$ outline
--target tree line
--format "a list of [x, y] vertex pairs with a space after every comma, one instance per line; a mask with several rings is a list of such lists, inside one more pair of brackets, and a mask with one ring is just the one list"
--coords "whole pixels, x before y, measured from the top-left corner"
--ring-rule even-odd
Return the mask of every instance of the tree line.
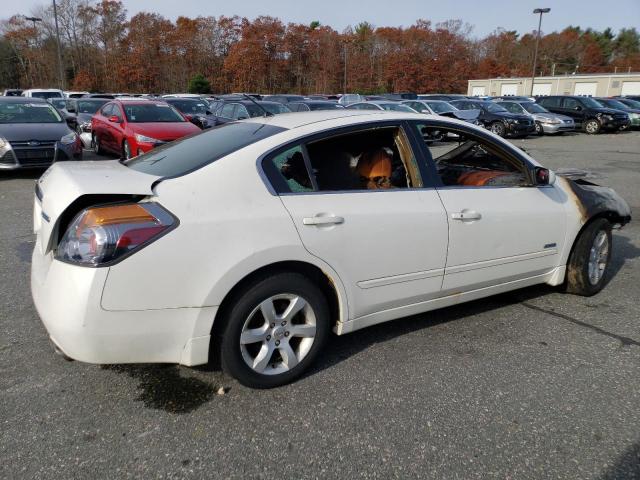
[[[467, 79], [531, 75], [536, 31], [525, 33], [500, 29], [482, 38], [473, 38], [471, 25], [456, 19], [434, 24], [427, 20], [418, 20], [409, 27], [377, 27], [365, 22], [340, 32], [316, 21], [309, 24], [285, 23], [277, 18], [262, 16], [252, 20], [236, 16], [180, 17], [172, 21], [156, 13], [142, 12], [129, 18], [122, 2], [115, 0], [58, 0], [58, 18], [61, 41], [64, 82], [67, 89], [111, 92], [177, 92], [186, 90], [190, 80], [197, 75], [205, 76], [215, 94], [236, 91], [268, 93], [288, 92], [304, 94], [342, 92], [376, 93], [400, 91], [431, 92], [466, 92]], [[537, 75], [625, 71], [640, 71], [640, 35], [635, 28], [598, 31], [570, 26], [561, 31], [541, 35]], [[20, 14], [0, 21], [0, 87], [58, 87], [57, 47], [52, 7], [43, 5], [30, 13], [43, 21], [28, 20]]]

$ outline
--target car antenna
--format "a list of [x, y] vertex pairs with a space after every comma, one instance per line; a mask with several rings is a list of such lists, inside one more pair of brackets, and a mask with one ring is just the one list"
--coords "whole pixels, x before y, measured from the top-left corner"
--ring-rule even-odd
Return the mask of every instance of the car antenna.
[[268, 111], [253, 98], [245, 93], [242, 94], [242, 95], [257, 106], [264, 112], [264, 117], [273, 116], [275, 115], [273, 113]]

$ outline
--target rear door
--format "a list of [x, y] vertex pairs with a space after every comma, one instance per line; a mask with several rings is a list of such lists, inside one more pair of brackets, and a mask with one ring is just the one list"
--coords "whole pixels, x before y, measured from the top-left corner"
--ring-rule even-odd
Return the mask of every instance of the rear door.
[[[330, 265], [339, 275], [348, 293], [350, 319], [433, 299], [439, 295], [444, 271], [448, 238], [446, 214], [435, 188], [422, 188], [424, 183], [417, 166], [413, 150], [404, 127], [399, 123], [387, 123], [383, 125], [357, 127], [339, 135], [329, 134], [290, 146], [269, 156], [263, 165], [280, 193], [282, 201], [292, 218], [306, 249]], [[373, 157], [380, 161], [377, 167], [366, 169]], [[392, 170], [382, 166], [392, 164]]]

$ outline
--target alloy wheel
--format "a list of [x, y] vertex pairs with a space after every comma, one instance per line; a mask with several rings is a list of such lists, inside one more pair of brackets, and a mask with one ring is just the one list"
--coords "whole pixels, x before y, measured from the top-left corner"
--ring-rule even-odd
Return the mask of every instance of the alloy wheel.
[[606, 232], [602, 230], [598, 232], [595, 238], [590, 251], [588, 263], [588, 274], [589, 282], [593, 285], [598, 284], [605, 272], [607, 266], [609, 254], [609, 240]]
[[260, 303], [249, 315], [242, 328], [239, 341], [243, 360], [253, 371], [262, 375], [274, 375], [283, 373], [292, 369], [301, 362], [310, 351], [316, 336], [316, 316], [310, 304], [302, 296], [291, 294], [278, 294], [270, 297]]
[[590, 134], [594, 134], [598, 132], [599, 128], [599, 125], [597, 121], [593, 120], [586, 122], [585, 128], [586, 132]]

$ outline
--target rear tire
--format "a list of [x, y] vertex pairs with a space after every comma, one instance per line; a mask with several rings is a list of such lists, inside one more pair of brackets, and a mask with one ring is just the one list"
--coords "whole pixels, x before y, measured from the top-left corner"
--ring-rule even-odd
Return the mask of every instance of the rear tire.
[[330, 327], [330, 316], [326, 299], [319, 287], [301, 273], [283, 272], [258, 278], [235, 295], [229, 306], [218, 321], [222, 322], [220, 342], [220, 358], [223, 370], [246, 386], [253, 388], [272, 388], [287, 384], [300, 377], [316, 358], [326, 342]]
[[567, 267], [565, 287], [566, 292], [584, 296], [591, 296], [601, 291], [604, 286], [610, 263], [612, 242], [611, 224], [605, 218], [599, 218], [587, 225], [575, 242]]
[[542, 136], [544, 135], [544, 131], [542, 125], [538, 122], [536, 122], [535, 125], [535, 132], [538, 136]]

